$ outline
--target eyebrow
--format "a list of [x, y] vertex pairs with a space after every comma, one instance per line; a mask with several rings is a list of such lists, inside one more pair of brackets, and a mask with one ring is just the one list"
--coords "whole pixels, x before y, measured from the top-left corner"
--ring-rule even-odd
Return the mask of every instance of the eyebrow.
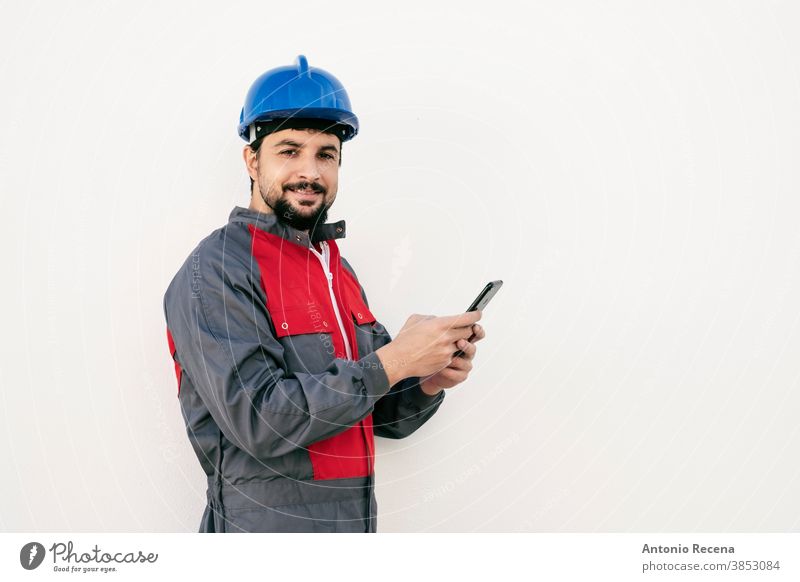
[[[300, 149], [304, 147], [303, 145], [293, 140], [289, 139], [284, 139], [280, 141], [273, 145], [273, 149], [279, 147], [286, 145]], [[319, 151], [331, 150], [338, 153], [338, 148], [333, 145], [324, 145], [319, 148]]]

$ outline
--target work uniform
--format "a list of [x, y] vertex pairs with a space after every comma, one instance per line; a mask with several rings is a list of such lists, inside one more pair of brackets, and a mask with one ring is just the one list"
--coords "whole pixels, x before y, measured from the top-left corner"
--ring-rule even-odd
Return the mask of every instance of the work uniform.
[[191, 443], [208, 479], [207, 502], [200, 527], [201, 532], [376, 532], [377, 505], [374, 493], [374, 436], [405, 438], [428, 420], [444, 400], [444, 390], [432, 398], [421, 391], [418, 378], [409, 378], [391, 386], [375, 351], [392, 340], [370, 310], [365, 295], [351, 266], [340, 255], [336, 240], [345, 237], [345, 221], [320, 225], [310, 236], [278, 221], [275, 215], [235, 207], [227, 225], [211, 233], [192, 252], [169, 285], [164, 300], [169, 349], [175, 363], [179, 401]]

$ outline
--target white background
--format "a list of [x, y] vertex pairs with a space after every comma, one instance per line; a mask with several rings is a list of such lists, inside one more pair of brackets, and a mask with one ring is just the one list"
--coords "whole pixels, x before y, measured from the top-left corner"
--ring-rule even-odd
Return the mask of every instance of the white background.
[[487, 332], [470, 381], [450, 392], [436, 417], [405, 441], [378, 440], [379, 531], [663, 531], [799, 531], [800, 439], [798, 419], [800, 248], [797, 159], [800, 154], [800, 9], [792, 2], [628, 2], [466, 3], [228, 2], [211, 10], [193, 2], [4, 2], [0, 24], [0, 174], [3, 264], [0, 428], [0, 530], [9, 531], [195, 532], [205, 501], [205, 479], [184, 432], [162, 315], [162, 292], [197, 241], [224, 224], [233, 205], [247, 206], [249, 185], [235, 128], [245, 93], [258, 74], [303, 55], [344, 82], [363, 129], [345, 145], [339, 192], [330, 220], [347, 219], [348, 235], [340, 246], [358, 273], [375, 314], [395, 334], [410, 313], [452, 314], [464, 309], [487, 280], [506, 281], [482, 320]]

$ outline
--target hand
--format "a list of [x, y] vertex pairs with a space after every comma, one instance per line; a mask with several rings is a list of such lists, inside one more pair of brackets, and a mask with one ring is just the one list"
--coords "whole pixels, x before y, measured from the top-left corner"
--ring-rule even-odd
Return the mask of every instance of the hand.
[[457, 341], [468, 339], [474, 332], [472, 327], [482, 316], [481, 310], [449, 316], [441, 317], [418, 315], [411, 315], [393, 341], [376, 351], [391, 385], [407, 377], [421, 377], [435, 374], [450, 365], [454, 361], [453, 354], [459, 349]]
[[463, 339], [456, 343], [457, 348], [464, 352], [462, 356], [454, 358], [448, 366], [436, 373], [422, 379], [420, 386], [424, 393], [433, 396], [437, 394], [443, 389], [452, 388], [466, 380], [472, 368], [472, 362], [477, 350], [475, 343], [486, 337], [484, 329], [478, 324], [473, 324], [472, 329], [475, 336], [471, 342]]

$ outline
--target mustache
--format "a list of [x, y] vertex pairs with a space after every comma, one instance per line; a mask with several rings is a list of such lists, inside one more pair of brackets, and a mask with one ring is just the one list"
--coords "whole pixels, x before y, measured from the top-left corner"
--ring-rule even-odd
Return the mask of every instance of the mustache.
[[303, 181], [302, 182], [293, 183], [284, 185], [284, 190], [292, 190], [290, 191], [309, 189], [313, 190], [316, 193], [326, 194], [328, 189], [316, 182]]

